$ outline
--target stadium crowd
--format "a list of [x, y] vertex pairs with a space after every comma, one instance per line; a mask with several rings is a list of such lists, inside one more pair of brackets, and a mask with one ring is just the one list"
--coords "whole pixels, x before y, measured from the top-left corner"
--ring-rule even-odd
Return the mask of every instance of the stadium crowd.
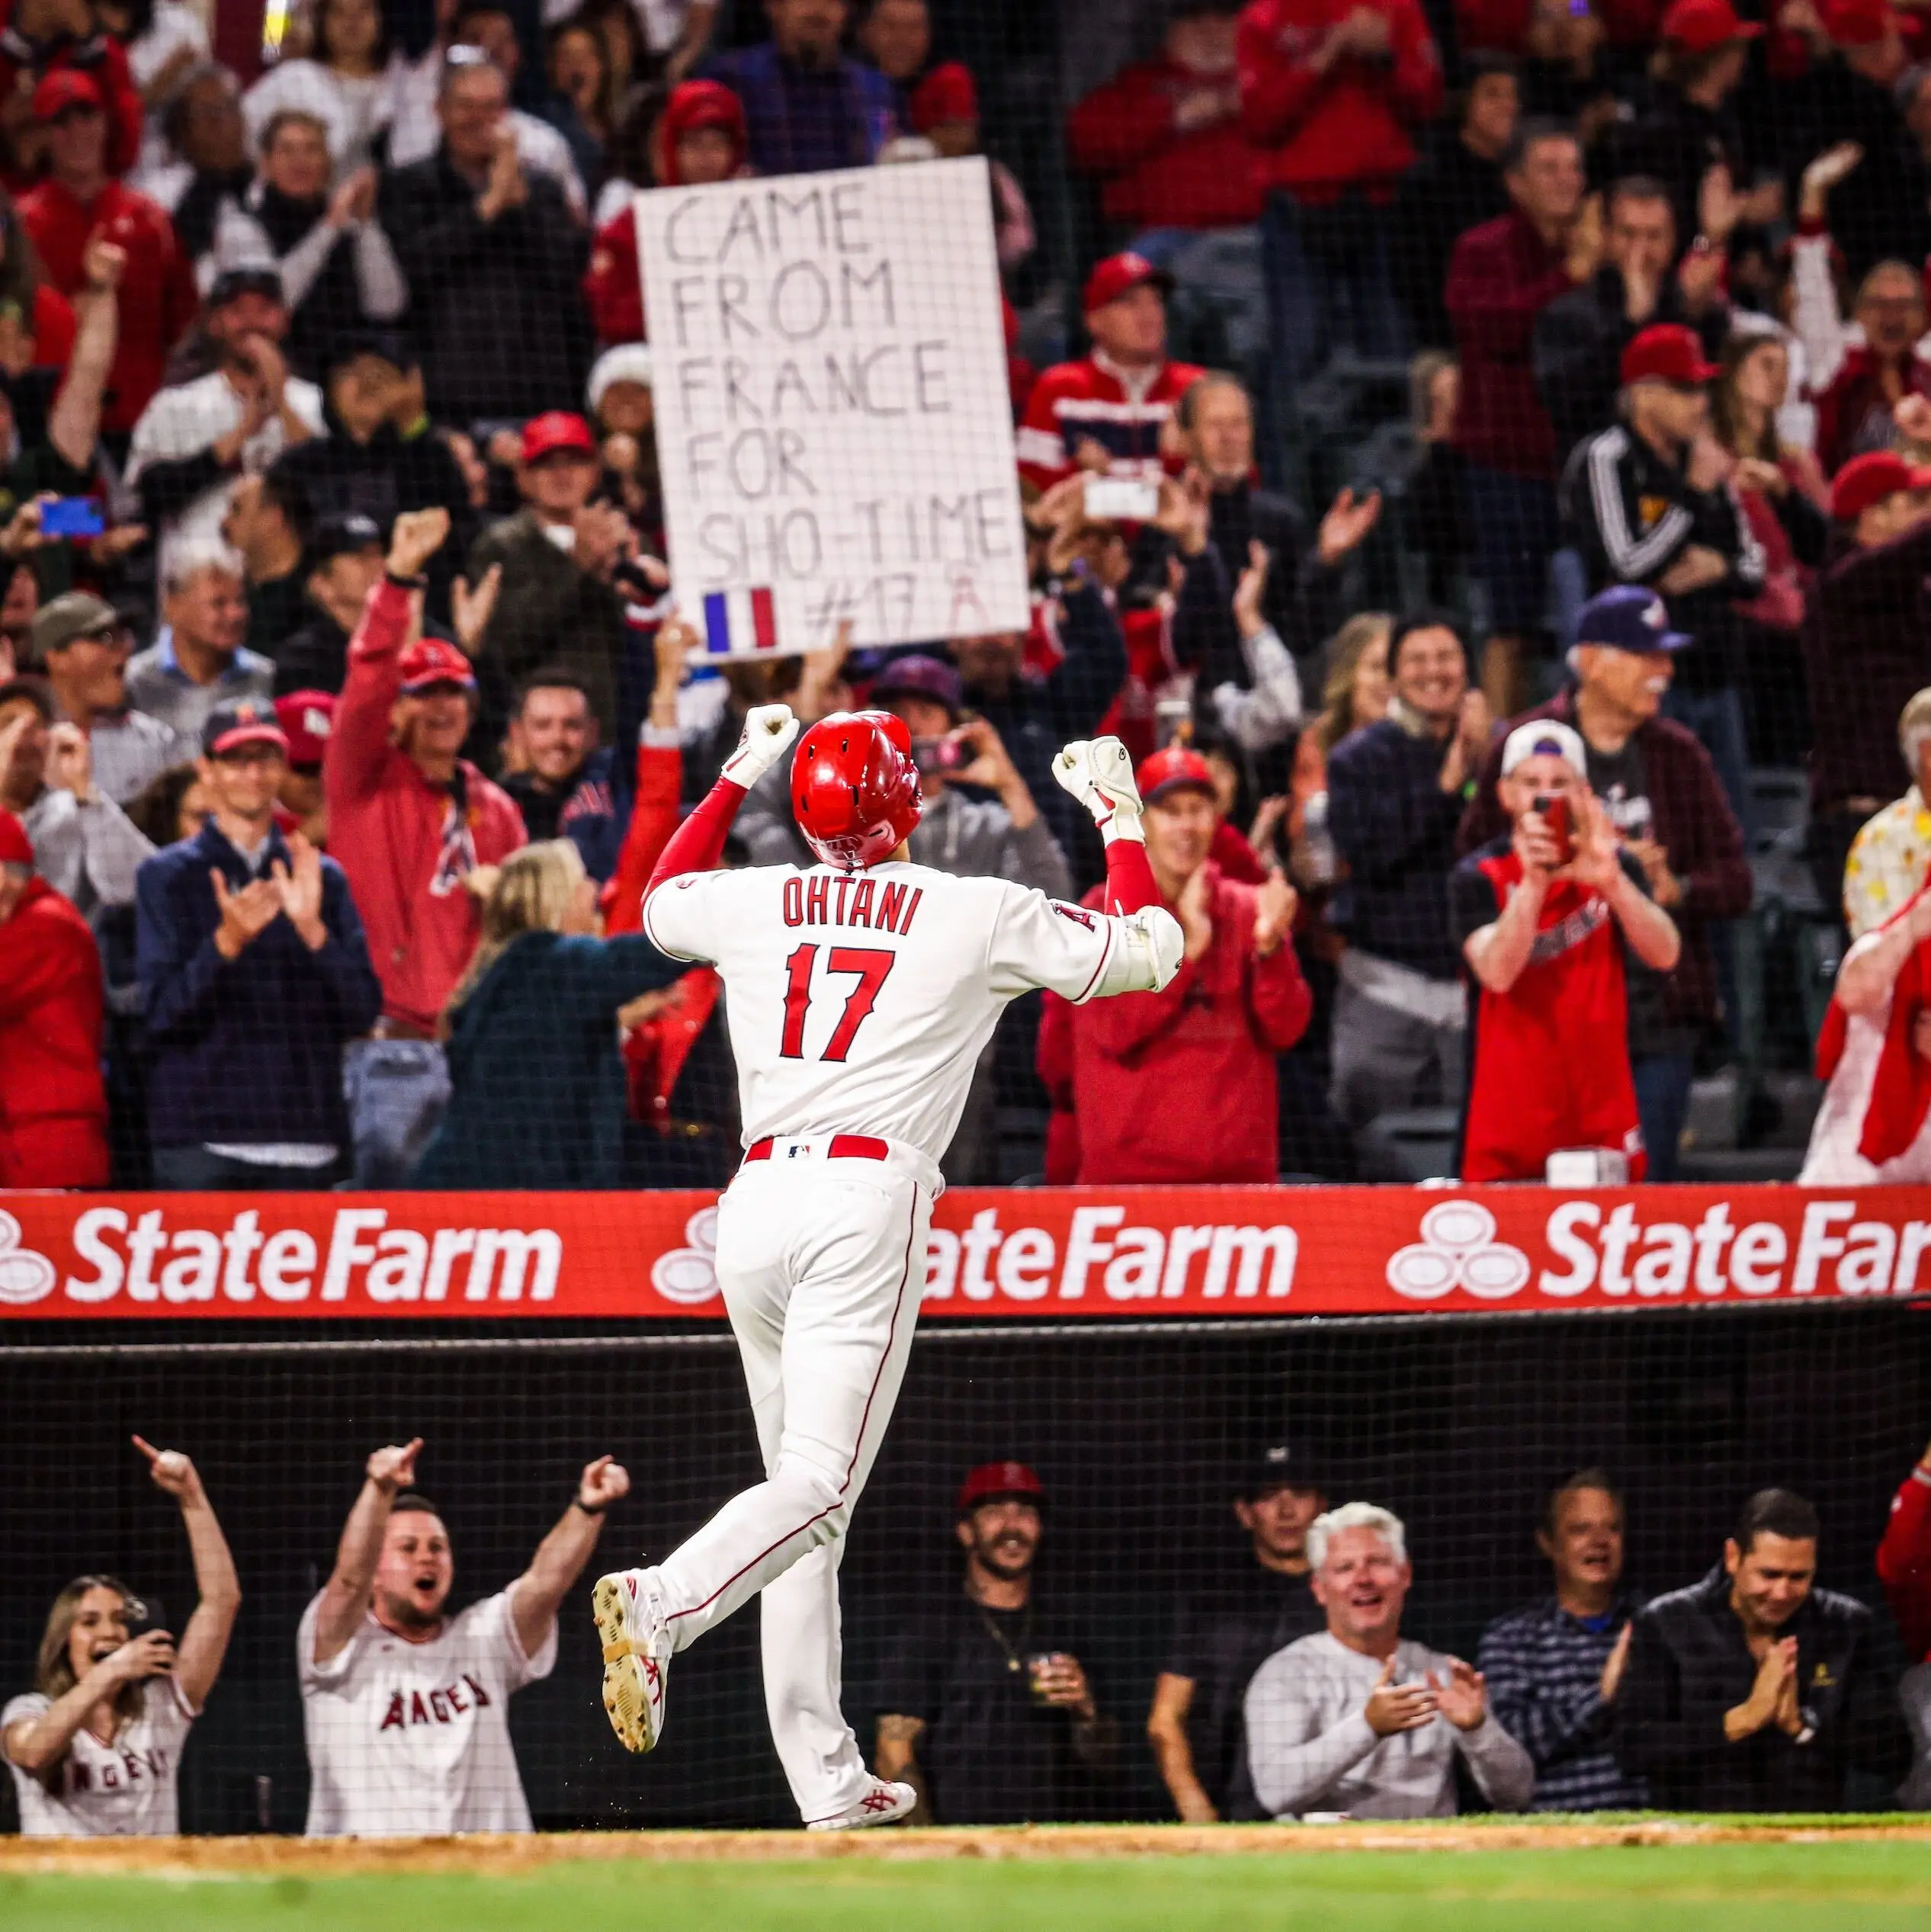
[[[758, 701], [891, 708], [914, 735], [925, 785], [914, 860], [1078, 897], [1101, 876], [1097, 841], [1047, 777], [1061, 740], [1116, 731], [1139, 760], [1154, 872], [1188, 942], [1173, 987], [1097, 1009], [1022, 1001], [991, 1047], [946, 1170], [956, 1180], [1407, 1177], [1391, 1125], [1433, 1109], [1469, 1178], [1532, 1179], [1577, 1148], [1605, 1176], [1673, 1178], [1698, 1070], [1765, 1057], [1759, 865], [1781, 850], [1778, 910], [1807, 923], [1827, 985], [1847, 879], [1853, 952], [1824, 1033], [1832, 1084], [1811, 1170], [1901, 1177], [1922, 1153], [1923, 937], [1923, 797], [1931, 407], [1923, 264], [1931, 237], [1931, 71], [1921, 14], [1875, 0], [1529, 3], [1165, 0], [1134, 16], [1144, 55], [1062, 105], [1063, 147], [1029, 138], [986, 54], [1018, 16], [901, 0], [658, 4], [313, 0], [277, 47], [225, 66], [179, 0], [11, 0], [0, 159], [0, 383], [11, 451], [0, 506], [0, 1186], [642, 1186], [721, 1182], [736, 1159], [733, 1086], [714, 974], [672, 971], [636, 936], [637, 885]], [[636, 188], [987, 152], [1034, 612], [1028, 631], [691, 668], [693, 636], [669, 604]], [[779, 772], [746, 808], [733, 858], [775, 863], [801, 856]], [[532, 1126], [512, 1163], [486, 1124], [512, 1095]], [[1099, 479], [1137, 486], [1138, 515], [1100, 515]], [[1769, 784], [1806, 766], [1807, 806]]]
[[[1895, 1631], [1867, 1606], [1816, 1584], [1823, 1525], [1810, 1502], [1784, 1488], [1751, 1495], [1706, 1575], [1647, 1598], [1625, 1577], [1625, 1507], [1613, 1478], [1598, 1467], [1575, 1471], [1551, 1489], [1533, 1536], [1550, 1569], [1548, 1593], [1487, 1623], [1473, 1662], [1429, 1647], [1403, 1619], [1413, 1574], [1401, 1520], [1371, 1502], [1333, 1503], [1318, 1452], [1304, 1442], [1268, 1447], [1233, 1485], [1230, 1510], [1247, 1543], [1238, 1571], [1198, 1585], [1172, 1607], [1163, 1661], [1151, 1690], [1095, 1680], [1080, 1611], [1034, 1575], [1048, 1523], [1046, 1485], [1024, 1462], [1000, 1460], [969, 1470], [957, 1491], [954, 1529], [964, 1562], [955, 1586], [895, 1622], [872, 1670], [876, 1773], [916, 1786], [919, 1822], [986, 1824], [1125, 1816], [1127, 1731], [1143, 1726], [1172, 1813], [1183, 1821], [1441, 1818], [1462, 1811], [1801, 1812], [1931, 1805], [1931, 1449], [1901, 1484], [1876, 1558]], [[316, 1584], [293, 1636], [310, 1775], [308, 1834], [377, 1836], [532, 1828], [507, 1714], [513, 1694], [556, 1666], [557, 1612], [630, 1491], [629, 1475], [608, 1455], [587, 1464], [564, 1510], [514, 1581], [452, 1612], [457, 1558], [441, 1513], [415, 1484], [421, 1439], [371, 1453], [326, 1581]], [[134, 1438], [157, 1487], [178, 1502], [191, 1545], [198, 1600], [178, 1634], [124, 1581], [88, 1573], [62, 1589], [47, 1616], [32, 1689], [0, 1709], [0, 1741], [29, 1835], [156, 1835], [176, 1831], [181, 1751], [215, 1685], [242, 1602], [235, 1563], [194, 1462]]]

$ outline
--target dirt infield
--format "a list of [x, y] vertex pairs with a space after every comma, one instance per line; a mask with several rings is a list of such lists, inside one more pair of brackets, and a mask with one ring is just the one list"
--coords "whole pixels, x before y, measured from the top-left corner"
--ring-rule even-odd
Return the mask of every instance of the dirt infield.
[[902, 1829], [842, 1834], [728, 1831], [501, 1834], [370, 1841], [313, 1841], [285, 1837], [185, 1837], [165, 1840], [0, 1840], [0, 1876], [31, 1874], [345, 1877], [388, 1873], [515, 1875], [551, 1864], [630, 1860], [733, 1863], [856, 1860], [875, 1861], [1027, 1860], [1358, 1851], [1548, 1850], [1622, 1847], [1881, 1841], [1931, 1844], [1931, 1820], [1865, 1816], [1756, 1821], [1668, 1819], [1537, 1823], [1513, 1820], [1297, 1826], [1081, 1826]]

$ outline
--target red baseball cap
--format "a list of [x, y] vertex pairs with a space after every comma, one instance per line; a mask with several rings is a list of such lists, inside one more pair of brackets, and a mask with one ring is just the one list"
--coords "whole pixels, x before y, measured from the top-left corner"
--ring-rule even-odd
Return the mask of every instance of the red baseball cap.
[[529, 419], [523, 428], [521, 456], [523, 464], [531, 464], [557, 450], [572, 450], [595, 457], [598, 448], [592, 432], [584, 418], [573, 412], [549, 411]]
[[1692, 329], [1681, 325], [1665, 324], [1650, 326], [1641, 331], [1624, 349], [1620, 366], [1620, 379], [1624, 386], [1653, 379], [1686, 386], [1705, 384], [1717, 377], [1719, 368], [1704, 359], [1699, 340]]
[[1829, 0], [1821, 11], [1822, 24], [1832, 41], [1841, 47], [1867, 47], [1881, 44], [1892, 29], [1897, 17], [1888, 0]]
[[410, 695], [438, 685], [454, 684], [473, 692], [477, 684], [470, 660], [457, 647], [441, 638], [425, 636], [409, 647], [401, 655], [401, 692]]
[[1931, 467], [1913, 466], [1895, 451], [1871, 451], [1852, 458], [1839, 470], [1832, 483], [1830, 504], [1831, 515], [1841, 522], [1852, 522], [1865, 510], [1897, 492], [1931, 489]]
[[1172, 278], [1137, 253], [1128, 250], [1105, 258], [1095, 265], [1086, 283], [1083, 300], [1083, 312], [1089, 313], [1113, 302], [1140, 285], [1151, 284], [1165, 292], [1172, 287]]
[[935, 125], [977, 120], [980, 111], [976, 85], [971, 71], [962, 63], [953, 61], [935, 66], [913, 91], [908, 103], [909, 116], [913, 130], [923, 135]]
[[1043, 1504], [1045, 1493], [1039, 1477], [1028, 1465], [1014, 1459], [983, 1464], [970, 1471], [964, 1480], [958, 1494], [958, 1513], [964, 1516], [985, 1502], [1016, 1497]]
[[105, 112], [104, 98], [97, 82], [88, 75], [70, 67], [57, 68], [43, 75], [34, 88], [30, 101], [31, 115], [37, 121], [52, 121], [66, 110], [79, 104]]
[[1756, 38], [1765, 31], [1761, 24], [1741, 21], [1729, 0], [1675, 0], [1663, 17], [1660, 30], [1661, 38], [1692, 53], [1708, 53], [1733, 41]]
[[0, 864], [34, 868], [35, 862], [32, 845], [22, 820], [10, 810], [0, 807]]
[[1211, 798], [1217, 796], [1211, 770], [1201, 754], [1182, 745], [1172, 745], [1152, 753], [1140, 766], [1136, 775], [1143, 803], [1150, 803], [1170, 791], [1183, 787], [1198, 788]]
[[336, 700], [332, 695], [318, 690], [301, 690], [284, 695], [274, 701], [275, 714], [287, 742], [287, 755], [290, 764], [297, 767], [319, 765], [324, 760], [328, 740], [331, 735]]

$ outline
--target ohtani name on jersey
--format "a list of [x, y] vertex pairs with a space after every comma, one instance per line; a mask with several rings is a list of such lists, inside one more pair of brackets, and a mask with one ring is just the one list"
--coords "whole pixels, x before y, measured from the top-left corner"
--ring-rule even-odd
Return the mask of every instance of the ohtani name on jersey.
[[[489, 1708], [493, 1699], [473, 1674], [464, 1672], [460, 1685], [452, 1684], [427, 1692], [393, 1693], [378, 1731], [428, 1723], [446, 1724], [475, 1709]], [[465, 1699], [464, 1686], [470, 1695]]]
[[922, 888], [909, 888], [902, 882], [880, 881], [868, 875], [816, 875], [787, 878], [783, 890], [783, 916], [786, 926], [854, 926], [907, 935], [922, 897]]

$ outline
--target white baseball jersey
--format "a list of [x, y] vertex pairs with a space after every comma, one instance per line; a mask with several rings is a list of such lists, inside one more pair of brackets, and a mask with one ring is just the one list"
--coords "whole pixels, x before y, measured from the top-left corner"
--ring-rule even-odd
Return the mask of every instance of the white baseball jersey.
[[510, 1736], [507, 1713], [510, 1695], [553, 1668], [558, 1641], [553, 1622], [536, 1655], [525, 1656], [512, 1615], [511, 1589], [469, 1606], [427, 1643], [409, 1642], [367, 1614], [345, 1648], [323, 1664], [313, 1661], [319, 1596], [306, 1609], [297, 1632], [298, 1666], [312, 1786], [306, 1830], [309, 1835], [389, 1836], [532, 1830]]
[[[111, 1744], [104, 1744], [84, 1725], [73, 1738], [57, 1773], [58, 1792], [51, 1794], [38, 1777], [11, 1764], [19, 1806], [21, 1833], [28, 1836], [172, 1836], [178, 1831], [177, 1778], [181, 1749], [196, 1715], [172, 1677], [162, 1676], [146, 1681], [142, 1712], [133, 1722], [121, 1726]], [[0, 1734], [45, 1713], [53, 1700], [38, 1693], [16, 1696], [0, 1712]]]
[[845, 1132], [869, 1134], [906, 1144], [936, 1162], [950, 1143], [964, 1108], [977, 1061], [1007, 1002], [1034, 987], [1049, 987], [1076, 1004], [1094, 996], [1122, 944], [1120, 921], [997, 878], [961, 878], [909, 863], [890, 862], [858, 872], [771, 866], [687, 875], [659, 887], [646, 903], [643, 929], [660, 950], [676, 958], [715, 963], [724, 982], [727, 1025], [738, 1070], [745, 1140]]

